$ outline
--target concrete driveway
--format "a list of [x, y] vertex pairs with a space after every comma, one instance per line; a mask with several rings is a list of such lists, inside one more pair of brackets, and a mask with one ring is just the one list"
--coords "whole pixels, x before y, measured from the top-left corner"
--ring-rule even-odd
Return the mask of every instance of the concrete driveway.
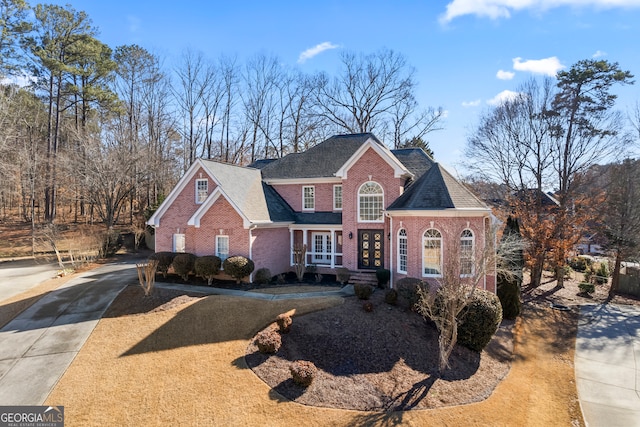
[[81, 274], [54, 291], [47, 294], [26, 310], [17, 316], [0, 330], [0, 405], [41, 405], [81, 348], [112, 301], [127, 284], [137, 281], [137, 274], [135, 268], [135, 259], [117, 263], [109, 264]]
[[55, 277], [59, 267], [57, 263], [53, 263], [40, 260], [24, 259], [25, 260], [7, 261], [0, 262], [0, 301], [3, 301], [34, 287], [47, 280]]
[[575, 363], [576, 383], [585, 423], [590, 427], [625, 427], [640, 426], [640, 307], [609, 304], [581, 306], [580, 318], [576, 342]]

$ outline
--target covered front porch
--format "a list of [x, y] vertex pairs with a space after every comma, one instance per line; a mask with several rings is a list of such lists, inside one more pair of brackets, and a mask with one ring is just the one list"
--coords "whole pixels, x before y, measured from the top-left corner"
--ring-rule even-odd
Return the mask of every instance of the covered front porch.
[[290, 228], [290, 265], [295, 266], [295, 254], [296, 250], [302, 247], [306, 247], [305, 262], [305, 266], [314, 265], [320, 268], [337, 268], [343, 266], [343, 256], [342, 251], [343, 243], [342, 226], [328, 225], [292, 225]]

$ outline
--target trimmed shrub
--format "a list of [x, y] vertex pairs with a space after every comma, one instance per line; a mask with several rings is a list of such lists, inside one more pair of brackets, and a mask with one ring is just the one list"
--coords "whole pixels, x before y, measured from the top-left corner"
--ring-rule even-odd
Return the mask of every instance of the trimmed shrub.
[[197, 257], [195, 255], [188, 253], [178, 253], [174, 258], [172, 263], [173, 269], [184, 281], [188, 281], [188, 275], [194, 270], [195, 262]]
[[277, 316], [276, 321], [277, 324], [279, 329], [279, 332], [285, 334], [290, 332], [290, 328], [292, 324], [292, 318], [288, 315], [284, 313]]
[[223, 266], [224, 272], [235, 279], [238, 284], [240, 283], [243, 278], [251, 274], [254, 270], [255, 266], [252, 260], [239, 255], [229, 257], [223, 262]]
[[389, 289], [385, 294], [385, 302], [388, 304], [392, 305], [396, 305], [398, 298], [398, 292], [394, 289]]
[[373, 287], [369, 285], [365, 284], [359, 284], [359, 283], [354, 285], [354, 291], [356, 296], [361, 300], [368, 300], [371, 295], [373, 292]]
[[497, 295], [500, 301], [503, 313], [503, 317], [507, 319], [515, 319], [521, 312], [521, 301], [520, 297], [521, 293], [521, 279], [515, 276], [509, 277], [503, 274], [498, 274], [497, 281]]
[[272, 279], [272, 275], [269, 269], [267, 268], [261, 268], [256, 271], [256, 272], [254, 276], [254, 281], [259, 284], [266, 284], [270, 283]]
[[293, 381], [297, 384], [304, 387], [308, 387], [312, 382], [315, 377], [317, 370], [316, 366], [312, 362], [306, 361], [294, 361], [290, 367], [290, 371], [292, 376]]
[[149, 256], [149, 260], [158, 260], [157, 272], [161, 273], [165, 279], [166, 278], [168, 270], [173, 262], [174, 258], [177, 254], [172, 252], [158, 252]]
[[591, 283], [583, 282], [578, 284], [578, 286], [582, 294], [591, 294], [595, 292], [595, 284]]
[[383, 289], [388, 286], [390, 280], [391, 274], [390, 270], [381, 268], [376, 270], [376, 275], [378, 287]]
[[363, 305], [363, 310], [366, 312], [372, 312], [374, 307], [372, 303], [370, 302], [364, 302]]
[[255, 339], [255, 343], [261, 353], [269, 354], [273, 354], [277, 352], [281, 346], [282, 342], [281, 337], [279, 333], [272, 329], [266, 329], [257, 334]]
[[600, 284], [604, 284], [608, 282], [609, 272], [608, 264], [605, 262], [600, 262], [599, 267], [595, 269], [592, 276], [596, 282], [596, 283]]
[[345, 285], [349, 280], [351, 276], [351, 273], [349, 269], [343, 267], [339, 267], [336, 271], [336, 280], [343, 285]]
[[194, 269], [195, 274], [200, 277], [207, 280], [208, 285], [211, 287], [214, 276], [218, 274], [222, 263], [220, 258], [216, 256], [203, 256], [199, 257], [195, 260]]
[[427, 284], [420, 279], [411, 277], [407, 277], [401, 279], [396, 282], [395, 287], [397, 291], [399, 299], [405, 304], [409, 304], [407, 305], [412, 309], [419, 300], [418, 287], [428, 291]]
[[488, 291], [476, 289], [473, 294], [472, 300], [462, 312], [459, 318], [458, 335], [458, 343], [472, 350], [479, 352], [486, 347], [497, 330], [502, 320], [502, 310], [499, 298], [494, 294]]

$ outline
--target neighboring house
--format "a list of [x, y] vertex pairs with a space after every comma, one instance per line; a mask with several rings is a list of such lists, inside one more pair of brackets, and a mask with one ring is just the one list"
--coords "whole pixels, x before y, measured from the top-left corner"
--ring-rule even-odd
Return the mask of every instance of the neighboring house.
[[[243, 255], [253, 260], [256, 268], [267, 267], [274, 274], [291, 271], [294, 264], [294, 246], [307, 244], [306, 263], [316, 265], [318, 273], [334, 273], [338, 266], [363, 273], [385, 267], [392, 272], [392, 283], [407, 276], [430, 280], [440, 278], [449, 257], [460, 256], [461, 275], [471, 275], [472, 257], [484, 248], [492, 211], [420, 148], [389, 150], [373, 134], [336, 135], [304, 152], [290, 154], [280, 159], [258, 161], [249, 168], [200, 159], [193, 164], [148, 222], [155, 228], [155, 251], [189, 252], [198, 255], [214, 254], [224, 259], [230, 255]], [[480, 285], [494, 291], [495, 277], [487, 276]], [[452, 248], [460, 248], [454, 256]]]

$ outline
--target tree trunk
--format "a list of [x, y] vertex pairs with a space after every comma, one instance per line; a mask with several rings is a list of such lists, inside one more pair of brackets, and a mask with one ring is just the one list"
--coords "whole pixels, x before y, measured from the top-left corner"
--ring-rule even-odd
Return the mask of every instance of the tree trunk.
[[612, 300], [618, 291], [619, 287], [620, 274], [621, 266], [622, 255], [620, 251], [616, 251], [616, 255], [614, 269], [612, 275], [612, 279], [610, 288], [608, 296], [608, 300]]

